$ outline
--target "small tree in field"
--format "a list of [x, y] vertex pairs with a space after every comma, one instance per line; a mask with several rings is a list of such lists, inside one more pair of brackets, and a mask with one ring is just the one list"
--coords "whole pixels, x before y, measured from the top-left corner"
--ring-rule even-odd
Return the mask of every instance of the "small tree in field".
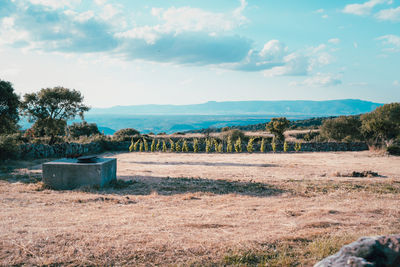
[[131, 141], [131, 145], [129, 147], [129, 152], [133, 152], [134, 150], [134, 142], [132, 137]]
[[283, 147], [283, 151], [286, 152], [287, 152], [289, 147], [287, 142], [285, 140]]
[[206, 141], [205, 147], [206, 153], [210, 153], [211, 151], [212, 144], [210, 139], [207, 138]]
[[56, 87], [52, 88], [41, 89], [38, 93], [24, 94], [24, 101], [21, 103], [21, 107], [29, 122], [34, 122], [33, 127], [36, 135], [41, 136], [51, 136], [50, 144], [53, 144], [55, 140], [55, 136], [64, 134], [67, 123], [67, 120], [75, 118], [78, 114], [83, 119], [84, 112], [88, 111], [89, 107], [83, 104], [83, 97], [79, 91], [69, 89], [62, 87]]
[[301, 143], [296, 143], [294, 148], [296, 152], [299, 152], [301, 149]]
[[238, 153], [242, 152], [242, 144], [240, 136], [236, 141], [234, 147], [235, 147], [235, 151]]
[[266, 139], [262, 138], [260, 148], [260, 152], [264, 153], [265, 151], [265, 147], [266, 143], [265, 145], [265, 140]]
[[148, 150], [149, 149], [147, 140], [144, 138], [143, 137], [144, 151], [147, 152]]
[[133, 150], [136, 151], [138, 150], [139, 142], [140, 144], [140, 139], [139, 139], [135, 142]]
[[167, 146], [165, 140], [161, 141], [163, 142], [162, 145], [162, 152], [167, 152]]
[[272, 149], [274, 153], [275, 153], [277, 149], [276, 145], [277, 144], [273, 141], [271, 144]]
[[173, 140], [171, 138], [170, 141], [170, 152], [174, 152], [175, 150], [175, 144]]
[[193, 139], [193, 149], [194, 153], [198, 153], [199, 151], [199, 142], [197, 138]]
[[140, 141], [139, 146], [139, 151], [142, 152], [143, 152], [143, 143], [144, 142]]
[[150, 147], [151, 151], [151, 152], [155, 152], [156, 147], [154, 146], [156, 146], [155, 141], [155, 139], [153, 139]]
[[156, 148], [156, 151], [160, 151], [160, 141], [158, 138], [157, 142], [155, 150]]
[[233, 151], [233, 147], [232, 140], [230, 136], [228, 136], [227, 143], [227, 148], [226, 148], [228, 153], [232, 153]]
[[266, 125], [266, 129], [274, 135], [275, 142], [279, 142], [280, 143], [284, 142], [285, 139], [284, 134], [285, 130], [290, 126], [290, 121], [288, 120], [284, 117], [279, 117], [281, 118], [272, 118], [270, 122]]
[[19, 96], [14, 92], [14, 89], [11, 83], [0, 79], [0, 134], [6, 134], [16, 132], [18, 128], [17, 122], [19, 121], [19, 115], [18, 108], [20, 104]]
[[250, 138], [247, 145], [247, 150], [250, 154], [251, 153], [254, 151], [254, 143], [253, 145], [254, 141], [254, 138]]
[[218, 152], [218, 148], [219, 144], [217, 140], [215, 139], [213, 139], [213, 144], [215, 153], [216, 152]]
[[218, 153], [223, 153], [223, 142], [221, 141], [218, 145]]
[[175, 151], [177, 152], [181, 152], [181, 148], [180, 141], [179, 139], [175, 144]]
[[189, 148], [186, 140], [184, 140], [182, 148], [182, 152], [186, 152], [185, 153], [189, 152]]

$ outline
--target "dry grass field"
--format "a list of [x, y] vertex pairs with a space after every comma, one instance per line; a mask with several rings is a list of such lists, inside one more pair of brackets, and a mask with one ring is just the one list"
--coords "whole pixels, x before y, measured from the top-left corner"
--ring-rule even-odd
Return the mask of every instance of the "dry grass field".
[[[400, 233], [400, 157], [391, 157], [368, 152], [331, 152], [333, 153], [240, 154], [124, 153], [103, 155], [118, 158], [118, 183], [103, 189], [85, 187], [70, 191], [56, 191], [48, 189], [40, 183], [40, 162], [10, 162], [8, 169], [4, 167], [0, 182], [0, 265], [174, 265], [217, 266], [222, 265], [259, 266], [311, 266], [320, 259], [337, 251], [343, 244], [351, 242], [361, 236]], [[353, 172], [372, 171], [378, 173], [378, 177], [355, 178], [345, 176]]]

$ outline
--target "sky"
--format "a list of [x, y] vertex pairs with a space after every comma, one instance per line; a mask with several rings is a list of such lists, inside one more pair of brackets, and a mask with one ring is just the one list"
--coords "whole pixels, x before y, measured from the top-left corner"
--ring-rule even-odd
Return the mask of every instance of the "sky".
[[87, 104], [93, 107], [108, 107], [118, 105], [164, 104], [193, 104], [211, 101], [360, 99], [383, 103], [400, 102], [400, 0], [351, 0], [345, 1], [299, 0], [173, 0], [0, 0], [0, 79], [11, 82], [19, 95], [38, 91], [42, 88], [61, 86], [81, 91]]

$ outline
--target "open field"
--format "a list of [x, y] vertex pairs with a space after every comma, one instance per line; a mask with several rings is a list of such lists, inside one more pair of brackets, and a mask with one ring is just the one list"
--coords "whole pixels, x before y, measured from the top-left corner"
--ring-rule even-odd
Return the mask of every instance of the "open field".
[[[400, 233], [400, 157], [389, 157], [367, 152], [264, 154], [218, 154], [140, 153], [104, 154], [118, 159], [118, 178], [125, 181], [104, 189], [82, 188], [71, 191], [56, 191], [47, 189], [40, 183], [40, 166], [34, 165], [40, 163], [11, 162], [10, 166], [32, 165], [27, 168], [15, 168], [12, 173], [3, 173], [0, 182], [0, 265], [26, 264], [31, 265], [59, 264], [66, 265], [251, 265], [286, 266], [310, 266], [320, 259], [333, 253], [344, 244], [366, 235]], [[354, 171], [370, 171], [378, 173], [379, 177], [356, 178], [343, 176]]]

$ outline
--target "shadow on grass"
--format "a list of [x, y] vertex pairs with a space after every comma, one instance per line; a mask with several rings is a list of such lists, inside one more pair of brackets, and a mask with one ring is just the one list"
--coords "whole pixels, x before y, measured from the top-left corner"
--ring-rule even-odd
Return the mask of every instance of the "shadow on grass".
[[279, 165], [271, 164], [259, 164], [241, 163], [221, 162], [182, 162], [174, 161], [162, 162], [142, 161], [122, 161], [120, 162], [127, 163], [137, 164], [150, 165], [180, 165], [201, 166], [223, 166], [244, 167], [276, 167]]
[[117, 181], [112, 183], [108, 186], [103, 188], [98, 188], [88, 187], [90, 188], [76, 189], [85, 192], [91, 192], [99, 194], [137, 195], [148, 195], [152, 194], [167, 195], [165, 196], [191, 193], [205, 193], [221, 195], [226, 194], [235, 194], [259, 197], [264, 197], [275, 196], [281, 194], [285, 191], [272, 185], [257, 182], [247, 181], [240, 181], [218, 180], [198, 178], [181, 178], [163, 177], [141, 176], [136, 176], [135, 178], [127, 177], [120, 177]]

